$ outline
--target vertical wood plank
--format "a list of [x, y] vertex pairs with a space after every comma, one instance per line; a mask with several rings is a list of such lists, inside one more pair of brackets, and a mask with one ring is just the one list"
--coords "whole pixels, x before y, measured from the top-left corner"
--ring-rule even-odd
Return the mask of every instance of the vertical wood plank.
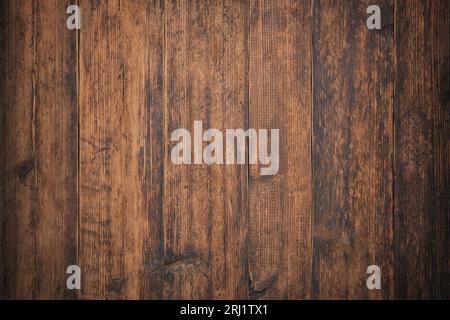
[[2, 40], [5, 50], [1, 65], [2, 75], [1, 114], [2, 140], [5, 144], [5, 150], [1, 158], [1, 244], [2, 277], [0, 287], [1, 297], [25, 299], [73, 298], [75, 294], [66, 289], [66, 267], [77, 262], [77, 160], [78, 156], [77, 137], [77, 32], [68, 30], [66, 26], [66, 9], [69, 1], [48, 1], [11, 1], [2, 3]]
[[164, 224], [163, 215], [164, 193], [164, 157], [167, 138], [165, 134], [164, 73], [164, 3], [158, 0], [145, 1], [147, 14], [145, 27], [139, 31], [145, 36], [140, 45], [147, 49], [145, 64], [146, 68], [145, 83], [145, 111], [143, 127], [145, 131], [145, 142], [144, 147], [140, 149], [140, 170], [139, 175], [143, 175], [143, 181], [141, 185], [142, 199], [146, 221], [141, 236], [144, 240], [143, 255], [143, 266], [141, 278], [140, 299], [162, 299], [163, 292], [164, 268]]
[[[1, 116], [1, 139], [6, 142], [1, 155], [1, 217], [1, 266], [2, 270], [1, 293], [1, 298], [13, 298], [18, 296], [32, 298], [36, 274], [34, 267], [33, 239], [29, 235], [34, 233], [30, 222], [34, 204], [35, 185], [33, 168], [35, 163], [33, 146], [34, 142], [32, 130], [34, 90], [33, 80], [34, 52], [34, 12], [33, 3], [26, 1], [8, 2], [1, 2], [2, 30], [2, 46], [5, 50], [1, 57], [1, 73], [2, 77], [0, 98], [1, 104], [0, 112]], [[23, 236], [22, 243], [18, 243], [20, 232], [27, 231]], [[20, 282], [16, 279], [19, 271], [22, 275]], [[28, 292], [23, 292], [25, 287], [29, 287]], [[28, 254], [27, 261], [22, 258]], [[32, 257], [27, 253], [33, 253]]]
[[450, 62], [450, 5], [448, 1], [396, 1], [396, 71], [395, 94], [395, 132], [396, 136], [395, 165], [395, 227], [396, 297], [403, 299], [450, 299], [450, 147]]
[[80, 263], [83, 270], [82, 298], [115, 299], [160, 298], [162, 293], [162, 247], [160, 243], [162, 236], [162, 160], [163, 152], [162, 55], [163, 37], [162, 10], [160, 1], [81, 1], [83, 12], [83, 24], [81, 40], [80, 161]]
[[310, 297], [311, 269], [311, 221], [312, 201], [311, 164], [311, 106], [310, 1], [262, 1], [251, 0], [249, 92], [250, 96], [249, 127], [256, 129], [280, 129], [280, 166], [278, 174], [274, 176], [260, 176], [260, 166], [251, 166], [249, 181], [249, 199], [250, 231], [249, 258], [250, 286], [249, 297], [253, 299], [301, 299]]
[[[393, 210], [392, 205], [393, 115], [393, 5], [391, 0], [378, 1], [382, 11], [382, 30], [368, 30], [366, 26], [366, 8], [373, 3], [369, 1], [317, 1], [313, 1], [313, 83], [314, 91], [313, 124], [314, 189], [313, 278], [313, 297], [319, 299], [374, 299], [393, 297]], [[379, 265], [382, 273], [382, 289], [369, 292], [366, 286], [366, 270], [369, 265]]]
[[170, 158], [171, 149], [176, 143], [169, 143], [171, 131], [184, 127], [193, 134], [194, 120], [203, 121], [203, 131], [212, 128], [223, 130], [230, 128], [246, 128], [247, 99], [246, 52], [247, 22], [247, 4], [240, 1], [182, 1], [165, 1], [166, 29], [165, 61], [166, 127], [167, 138], [164, 204], [165, 208], [164, 221], [165, 271], [164, 298], [170, 299], [215, 298], [247, 298], [246, 257], [247, 200], [246, 166], [202, 165], [173, 165]]

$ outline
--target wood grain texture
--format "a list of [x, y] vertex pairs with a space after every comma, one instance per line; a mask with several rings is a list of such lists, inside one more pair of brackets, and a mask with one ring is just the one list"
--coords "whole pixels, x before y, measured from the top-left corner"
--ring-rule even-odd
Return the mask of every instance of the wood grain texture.
[[[334, 299], [389, 298], [393, 296], [393, 250], [393, 193], [392, 184], [393, 130], [392, 120], [393, 104], [393, 26], [392, 22], [393, 6], [391, 1], [379, 1], [383, 14], [383, 30], [368, 31], [360, 14], [365, 12], [371, 1], [314, 1], [312, 46], [313, 50], [313, 77], [314, 95], [313, 108], [314, 162], [313, 297], [320, 299]], [[381, 266], [383, 281], [383, 290], [370, 293], [366, 286], [366, 268], [371, 265]]]
[[311, 91], [310, 16], [311, 10], [309, 1], [251, 1], [249, 93], [250, 97], [249, 120], [249, 127], [256, 129], [280, 129], [280, 166], [278, 174], [274, 176], [260, 176], [259, 165], [252, 166], [249, 178], [249, 203], [250, 225], [249, 261], [250, 287], [249, 297], [255, 299], [298, 299], [310, 297], [311, 269], [311, 211], [312, 207], [311, 160]]
[[161, 288], [162, 247], [159, 243], [162, 236], [162, 180], [163, 147], [162, 60], [163, 34], [161, 8], [159, 2], [153, 1], [104, 1], [100, 2], [82, 1], [84, 26], [81, 33], [80, 72], [81, 95], [80, 100], [80, 162], [80, 267], [84, 270], [81, 296], [86, 299], [99, 297], [115, 299], [161, 298]]
[[248, 8], [244, 2], [234, 1], [166, 1], [165, 11], [166, 19], [165, 71], [166, 121], [167, 145], [165, 167], [164, 239], [165, 257], [164, 299], [204, 299], [245, 298], [247, 294], [246, 232], [247, 228], [247, 169], [245, 165], [234, 166], [212, 165], [173, 165], [170, 159], [170, 150], [176, 144], [169, 141], [171, 132], [179, 128], [186, 128], [194, 135], [194, 121], [203, 121], [203, 131], [212, 128], [221, 130], [245, 127], [248, 106], [247, 85], [247, 24]]
[[395, 163], [395, 244], [396, 276], [395, 289], [397, 298], [407, 298], [424, 299], [429, 298], [450, 299], [450, 156], [450, 79], [450, 5], [448, 1], [396, 1], [396, 67], [395, 90], [395, 142], [396, 146]]
[[[382, 30], [366, 29], [368, 0], [75, 0], [4, 0], [0, 2], [0, 138], [3, 144], [0, 150], [0, 299], [450, 299], [450, 37], [450, 5], [448, 0], [380, 0]], [[275, 176], [260, 176], [261, 165], [174, 165], [171, 160], [171, 132], [186, 127], [193, 136], [194, 121], [203, 121], [203, 129], [280, 129], [280, 169]], [[66, 8], [75, 2], [82, 8], [81, 31], [66, 29]], [[75, 263], [81, 267], [82, 290], [66, 290], [66, 267]], [[380, 265], [382, 290], [367, 290], [368, 265]]]
[[1, 158], [1, 265], [0, 297], [30, 299], [73, 298], [74, 294], [65, 289], [66, 267], [77, 262], [77, 121], [77, 35], [68, 31], [65, 25], [65, 16], [60, 14], [66, 10], [69, 1], [49, 1], [18, 1], [2, 3], [2, 46], [3, 50], [1, 68], [2, 79], [1, 110], [1, 138], [5, 143]]

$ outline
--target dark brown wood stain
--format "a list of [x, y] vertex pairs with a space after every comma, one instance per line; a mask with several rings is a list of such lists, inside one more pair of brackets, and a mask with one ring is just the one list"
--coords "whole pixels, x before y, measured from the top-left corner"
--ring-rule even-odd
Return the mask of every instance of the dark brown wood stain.
[[397, 297], [421, 299], [430, 297], [439, 298], [449, 298], [450, 290], [450, 249], [449, 244], [450, 208], [450, 102], [448, 98], [450, 66], [450, 43], [448, 35], [450, 30], [450, 4], [446, 1], [415, 1], [407, 4], [398, 0], [395, 19], [397, 25], [396, 40], [395, 133], [396, 152], [395, 157], [395, 259], [397, 263], [395, 267], [396, 280], [395, 287]]
[[[72, 1], [48, 0], [0, 1], [0, 137], [3, 144], [0, 153], [0, 299], [449, 299], [450, 282], [450, 5], [447, 0], [381, 0], [382, 30], [368, 31], [365, 24], [370, 1], [292, 0], [188, 0], [76, 1], [83, 11], [81, 31], [66, 29], [66, 9]], [[259, 176], [259, 165], [174, 165], [171, 161], [171, 132], [181, 127], [193, 131], [194, 120], [203, 120], [203, 129], [280, 129], [280, 167], [277, 176]], [[82, 290], [73, 292], [66, 288], [66, 267], [75, 264], [82, 268]], [[367, 266], [380, 265], [382, 272], [382, 290], [367, 290]]]
[[[393, 296], [393, 258], [392, 173], [393, 139], [392, 113], [393, 109], [393, 25], [386, 26], [381, 30], [368, 31], [362, 13], [370, 5], [371, 1], [349, 1], [345, 2], [315, 1], [313, 9], [313, 84], [314, 90], [313, 111], [313, 131], [314, 141], [313, 154], [314, 176], [313, 281], [313, 298], [389, 298]], [[369, 265], [379, 265], [383, 271], [383, 290], [371, 292], [365, 288], [366, 270]], [[381, 1], [380, 6], [385, 18], [392, 17], [393, 6], [391, 1]]]

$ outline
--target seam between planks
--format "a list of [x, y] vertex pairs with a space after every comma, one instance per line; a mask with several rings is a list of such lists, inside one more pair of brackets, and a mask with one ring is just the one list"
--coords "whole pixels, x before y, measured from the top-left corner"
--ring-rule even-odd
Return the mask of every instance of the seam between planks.
[[313, 231], [314, 225], [314, 198], [315, 194], [314, 181], [314, 82], [314, 62], [313, 39], [313, 16], [314, 0], [310, 0], [310, 19], [309, 17], [310, 25], [310, 64], [310, 102], [311, 106], [310, 111], [310, 119], [311, 123], [310, 130], [310, 161], [311, 179], [310, 177], [311, 192], [310, 223], [310, 268], [309, 272], [310, 276], [310, 282], [309, 295], [310, 299], [312, 298], [314, 281], [313, 280], [313, 269], [314, 247]]

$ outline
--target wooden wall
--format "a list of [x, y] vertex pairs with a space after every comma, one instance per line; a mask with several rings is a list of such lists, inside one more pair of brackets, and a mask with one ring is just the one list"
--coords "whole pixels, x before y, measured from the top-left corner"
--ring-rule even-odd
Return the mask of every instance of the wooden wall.
[[[446, 0], [222, 0], [77, 0], [6, 0], [0, 2], [0, 140], [0, 298], [57, 299], [450, 299], [450, 3]], [[260, 176], [258, 165], [174, 165], [170, 158], [170, 133], [177, 128], [193, 129], [193, 120], [203, 120], [204, 128], [280, 129], [280, 169], [276, 176]], [[82, 8], [82, 30], [66, 29], [66, 7], [76, 3]], [[382, 29], [369, 31], [366, 26], [367, 6], [378, 3], [382, 10]], [[82, 268], [82, 290], [66, 289], [66, 267], [75, 264]], [[382, 290], [367, 290], [367, 266], [379, 265], [382, 272]]]

